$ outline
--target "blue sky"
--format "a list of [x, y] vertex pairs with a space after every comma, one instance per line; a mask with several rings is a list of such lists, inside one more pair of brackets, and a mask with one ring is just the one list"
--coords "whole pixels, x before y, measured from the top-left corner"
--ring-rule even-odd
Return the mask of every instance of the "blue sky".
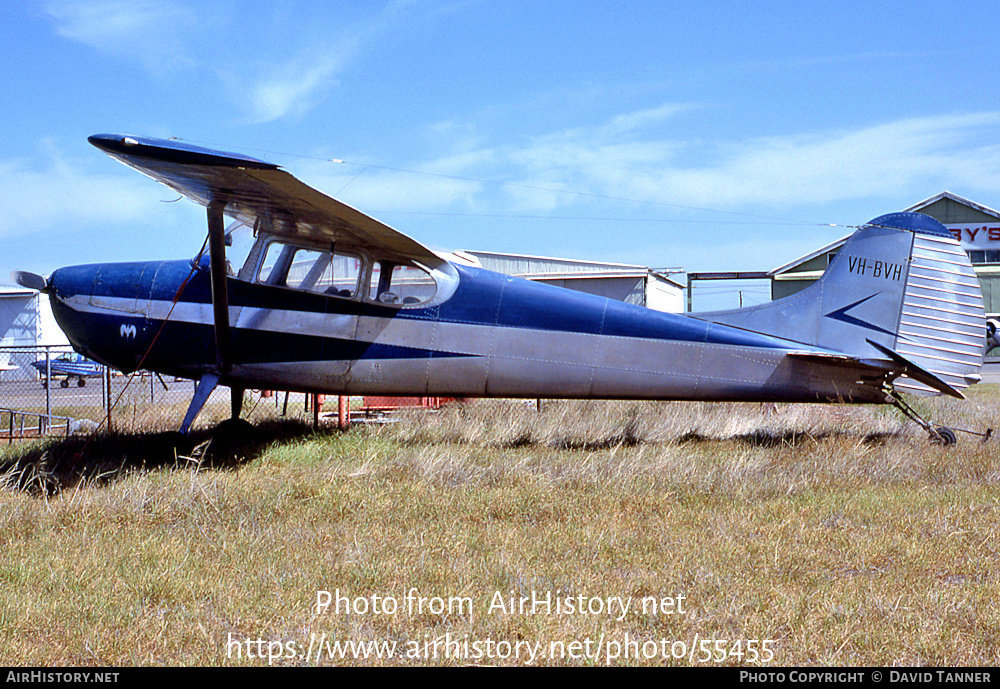
[[205, 237], [203, 210], [90, 147], [87, 135], [109, 132], [180, 138], [191, 143], [249, 154], [280, 164], [297, 177], [428, 244], [451, 249], [478, 249], [711, 270], [771, 269], [849, 233], [848, 227], [948, 190], [988, 206], [1000, 207], [1000, 105], [995, 34], [1000, 8], [995, 2], [642, 2], [422, 0], [383, 2], [245, 2], [234, 0], [41, 0], [4, 4], [0, 112], [5, 134], [0, 152], [0, 276], [18, 268], [44, 273], [70, 263], [189, 257]]

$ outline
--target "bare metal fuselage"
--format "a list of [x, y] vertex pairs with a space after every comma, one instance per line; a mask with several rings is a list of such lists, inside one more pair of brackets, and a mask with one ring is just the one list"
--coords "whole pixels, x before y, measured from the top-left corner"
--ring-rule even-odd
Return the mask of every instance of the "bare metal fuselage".
[[[845, 401], [882, 402], [878, 389], [862, 384], [856, 371], [786, 356], [790, 352], [826, 350], [686, 316], [666, 313], [465, 266], [454, 266], [458, 284], [446, 300], [424, 308], [397, 308], [358, 298], [351, 300], [228, 278], [233, 367], [220, 381], [237, 387], [356, 394], [723, 400]], [[49, 280], [55, 317], [78, 351], [125, 371], [141, 368], [199, 379], [214, 363], [212, 300], [207, 266], [181, 261], [67, 267], [56, 271]]]

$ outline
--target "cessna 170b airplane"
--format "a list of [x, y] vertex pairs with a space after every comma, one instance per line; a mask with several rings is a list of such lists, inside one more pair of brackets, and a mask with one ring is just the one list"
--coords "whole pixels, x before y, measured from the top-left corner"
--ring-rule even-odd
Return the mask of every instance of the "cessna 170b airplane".
[[[164, 140], [118, 135], [95, 135], [89, 139], [96, 147], [207, 208], [209, 259], [87, 265], [60, 268], [47, 278], [24, 272], [14, 274], [19, 284], [48, 292], [56, 319], [78, 352], [128, 373], [140, 368], [200, 381], [180, 430], [186, 433], [216, 385], [231, 387], [233, 418], [239, 417], [244, 389], [255, 388], [352, 395], [369, 394], [429, 396], [890, 403], [920, 424], [937, 443], [954, 443], [954, 431], [925, 421], [907, 405], [899, 391], [953, 395], [981, 379], [985, 315], [978, 280], [964, 251], [940, 223], [922, 214], [896, 213], [874, 219], [851, 236], [818, 282], [794, 296], [751, 308], [710, 313], [672, 314], [483, 270], [457, 255], [433, 250], [374, 219], [311, 188], [270, 162]], [[231, 269], [226, 258], [226, 215], [254, 229], [255, 242], [244, 264]]]

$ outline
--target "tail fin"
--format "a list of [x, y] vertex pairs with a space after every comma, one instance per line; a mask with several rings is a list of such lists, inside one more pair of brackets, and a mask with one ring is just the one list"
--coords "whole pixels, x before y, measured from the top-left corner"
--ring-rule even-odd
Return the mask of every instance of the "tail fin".
[[[943, 225], [928, 216], [916, 213], [895, 213], [875, 218], [852, 235], [831, 262], [821, 279], [801, 292], [781, 300], [747, 309], [693, 315], [702, 319], [751, 330], [860, 359], [904, 361], [937, 377], [958, 391], [979, 380], [985, 333], [985, 314], [979, 282], [966, 253]], [[912, 392], [930, 392], [932, 388], [911, 375], [895, 384]]]

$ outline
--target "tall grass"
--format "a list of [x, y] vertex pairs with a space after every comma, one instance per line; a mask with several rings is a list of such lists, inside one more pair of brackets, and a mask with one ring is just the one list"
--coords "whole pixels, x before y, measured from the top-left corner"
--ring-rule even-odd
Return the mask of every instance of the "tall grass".
[[[165, 432], [125, 434], [23, 447], [3, 456], [8, 488], [0, 494], [0, 639], [8, 664], [268, 664], [267, 651], [284, 656], [292, 641], [296, 653], [269, 661], [275, 664], [758, 664], [747, 649], [771, 649], [770, 665], [991, 665], [999, 660], [997, 444], [961, 434], [959, 447], [939, 447], [890, 409], [875, 407], [545, 401], [541, 407], [517, 401], [483, 401], [340, 432], [266, 420], [242, 442], [213, 450], [207, 430], [200, 430], [189, 453], [176, 453]], [[616, 614], [529, 614], [497, 608], [497, 598], [547, 595], [576, 600], [652, 597], [673, 609]], [[990, 387], [963, 403], [935, 400], [920, 404], [938, 422], [977, 430], [998, 424], [1000, 403]], [[417, 657], [301, 657], [311, 639], [389, 642]], [[392, 599], [401, 605], [394, 612], [316, 610], [318, 592], [338, 590], [358, 605]], [[472, 608], [438, 609], [435, 602], [468, 599]], [[422, 609], [403, 607], [408, 590], [421, 597]], [[545, 649], [543, 657], [526, 655], [531, 643]], [[445, 640], [465, 642], [449, 657]]]

